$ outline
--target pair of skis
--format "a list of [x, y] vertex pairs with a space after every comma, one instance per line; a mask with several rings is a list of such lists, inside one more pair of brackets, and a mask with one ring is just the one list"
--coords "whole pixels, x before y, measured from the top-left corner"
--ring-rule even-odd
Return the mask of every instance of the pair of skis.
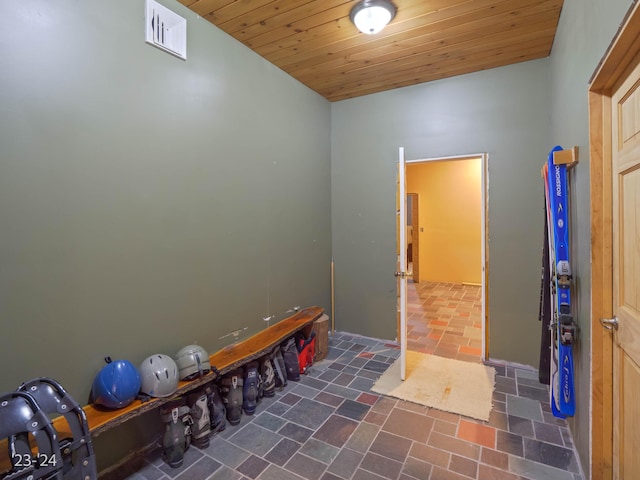
[[551, 150], [543, 168], [542, 175], [544, 180], [546, 213], [545, 217], [546, 231], [541, 292], [540, 318], [543, 324], [540, 365], [540, 382], [550, 384], [550, 404], [554, 416], [563, 418], [575, 415], [575, 401], [573, 355], [573, 344], [575, 340], [576, 328], [572, 313], [571, 294], [572, 278], [569, 254], [568, 197], [567, 184], [567, 165], [554, 163], [554, 152], [562, 150], [558, 145]]

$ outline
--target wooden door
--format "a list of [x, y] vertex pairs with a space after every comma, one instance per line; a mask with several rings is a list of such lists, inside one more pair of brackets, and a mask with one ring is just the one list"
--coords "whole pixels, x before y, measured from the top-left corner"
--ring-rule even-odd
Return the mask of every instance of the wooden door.
[[[637, 191], [637, 136], [637, 120], [631, 117], [638, 111], [632, 102], [637, 102], [636, 86], [631, 78], [637, 78], [640, 61], [640, 2], [634, 2], [605, 55], [596, 68], [589, 86], [589, 148], [591, 232], [591, 406], [591, 477], [595, 480], [609, 480], [613, 478], [638, 478], [638, 471], [633, 456], [637, 456], [638, 441], [634, 434], [638, 429], [638, 415], [634, 413], [634, 402], [628, 403], [629, 395], [638, 403], [638, 395], [632, 392], [637, 386], [637, 339], [635, 346], [630, 343], [637, 337], [637, 303], [630, 292], [634, 284], [638, 289], [638, 234], [636, 229], [635, 248], [631, 229], [638, 225], [638, 197], [633, 201], [631, 192]], [[610, 319], [617, 315], [621, 326], [618, 330], [606, 330], [600, 325], [601, 319]]]
[[614, 478], [625, 479], [640, 478], [640, 379], [640, 66], [637, 66], [612, 95], [612, 157], [613, 243], [613, 311], [618, 327], [612, 330], [614, 337], [613, 348]]

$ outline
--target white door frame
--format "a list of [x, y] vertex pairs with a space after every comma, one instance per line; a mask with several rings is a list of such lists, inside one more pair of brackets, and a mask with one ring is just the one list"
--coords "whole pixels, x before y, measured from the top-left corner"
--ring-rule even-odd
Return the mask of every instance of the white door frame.
[[398, 173], [399, 217], [399, 271], [395, 273], [399, 278], [400, 326], [399, 338], [400, 342], [400, 378], [403, 382], [406, 377], [407, 324], [407, 277], [408, 273], [407, 256], [406, 227], [407, 219], [406, 178], [406, 165], [404, 153], [404, 147], [399, 147]]

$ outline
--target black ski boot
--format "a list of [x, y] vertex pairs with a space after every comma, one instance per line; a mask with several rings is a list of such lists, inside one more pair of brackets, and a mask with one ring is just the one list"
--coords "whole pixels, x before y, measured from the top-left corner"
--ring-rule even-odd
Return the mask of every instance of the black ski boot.
[[278, 345], [274, 350], [270, 356], [271, 363], [274, 369], [275, 377], [275, 386], [278, 390], [282, 391], [287, 385], [287, 375], [285, 363], [282, 354], [281, 349]]
[[253, 415], [257, 407], [257, 403], [259, 402], [259, 386], [260, 380], [258, 372], [258, 362], [250, 362], [245, 367], [243, 391], [243, 410], [248, 415]]
[[264, 356], [260, 361], [260, 375], [262, 382], [262, 396], [267, 398], [275, 396], [276, 378], [273, 366], [269, 356]]
[[205, 392], [207, 396], [210, 416], [210, 424], [211, 432], [214, 433], [222, 432], [226, 427], [226, 410], [221, 395], [219, 387], [214, 382], [205, 387]]
[[162, 420], [165, 424], [165, 430], [162, 442], [164, 460], [171, 468], [179, 468], [183, 463], [185, 451], [189, 448], [191, 436], [189, 407], [181, 400], [177, 400], [163, 405], [160, 410]]
[[230, 424], [235, 426], [240, 423], [242, 414], [243, 398], [243, 372], [241, 368], [238, 368], [225, 375], [220, 382], [220, 388], [226, 411], [226, 417]]
[[299, 381], [300, 377], [300, 369], [298, 355], [298, 351], [296, 345], [295, 338], [292, 337], [281, 344], [282, 357], [283, 357], [286, 370], [287, 379], [291, 381]]
[[258, 406], [264, 397], [264, 384], [260, 368], [260, 363], [259, 361], [255, 361], [257, 373], [258, 387], [258, 391], [257, 402]]
[[203, 388], [187, 395], [187, 403], [193, 423], [191, 430], [191, 441], [197, 448], [206, 449], [209, 445], [209, 436], [211, 432], [210, 415], [208, 404], [208, 398]]

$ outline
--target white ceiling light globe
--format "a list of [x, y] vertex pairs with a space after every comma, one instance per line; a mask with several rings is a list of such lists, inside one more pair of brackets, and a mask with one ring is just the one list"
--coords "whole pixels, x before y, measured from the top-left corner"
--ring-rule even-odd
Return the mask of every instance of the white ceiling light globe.
[[395, 7], [388, 0], [364, 0], [354, 6], [350, 15], [352, 21], [360, 32], [367, 34], [374, 34], [380, 32], [391, 20], [395, 15]]
[[368, 34], [374, 34], [379, 32], [388, 24], [391, 19], [391, 13], [383, 7], [374, 6], [372, 7], [361, 10], [355, 15], [354, 22], [357, 28], [362, 32]]

